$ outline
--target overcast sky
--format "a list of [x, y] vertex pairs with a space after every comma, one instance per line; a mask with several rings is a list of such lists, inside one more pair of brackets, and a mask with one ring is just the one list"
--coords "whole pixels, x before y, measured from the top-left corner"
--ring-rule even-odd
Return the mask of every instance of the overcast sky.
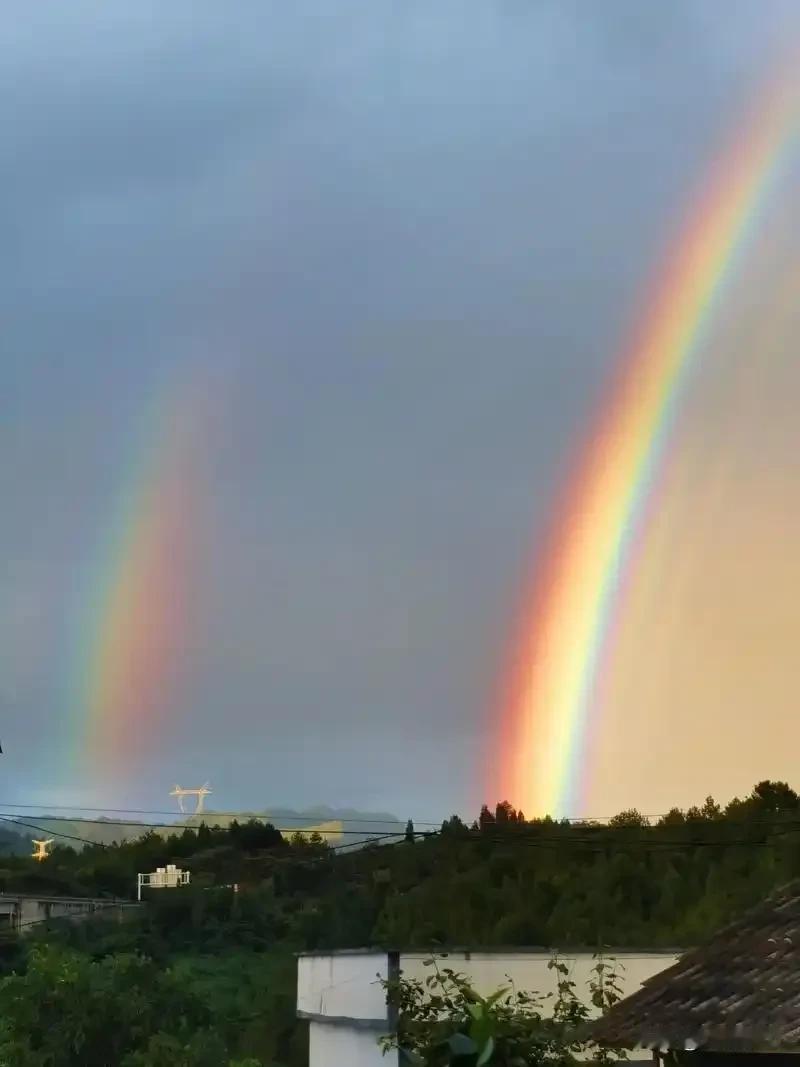
[[[519, 590], [551, 511], [552, 497], [616, 359], [640, 296], [703, 171], [800, 22], [793, 0], [672, 0], [555, 0], [323, 0], [293, 3], [71, 0], [7, 5], [0, 42], [0, 219], [3, 237], [0, 419], [0, 716], [5, 800], [163, 805], [170, 787], [212, 781], [217, 807], [327, 804], [386, 809], [430, 820], [479, 804], [493, 720], [491, 701]], [[213, 427], [195, 457], [187, 554], [192, 560], [180, 681], [143, 715], [138, 755], [115, 766], [112, 785], [78, 757], [88, 734], [82, 693], [88, 601], [102, 580], [101, 547], [108, 542], [165, 369], [187, 382], [211, 365], [221, 397]], [[781, 770], [765, 751], [730, 777], [712, 771], [672, 790], [681, 803]], [[662, 805], [640, 773], [631, 785], [630, 803]], [[622, 805], [619, 774], [607, 802]]]

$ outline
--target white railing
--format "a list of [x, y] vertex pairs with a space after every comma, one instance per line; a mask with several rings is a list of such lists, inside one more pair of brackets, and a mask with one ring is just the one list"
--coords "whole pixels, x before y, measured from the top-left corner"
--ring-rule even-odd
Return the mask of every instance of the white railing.
[[182, 870], [173, 865], [157, 868], [155, 872], [137, 874], [137, 900], [141, 901], [143, 888], [161, 889], [174, 888], [190, 884], [190, 872]]

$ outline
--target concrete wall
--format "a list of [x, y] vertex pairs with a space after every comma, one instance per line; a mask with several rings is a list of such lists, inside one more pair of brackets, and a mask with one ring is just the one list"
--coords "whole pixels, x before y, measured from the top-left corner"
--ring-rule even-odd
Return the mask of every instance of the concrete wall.
[[298, 973], [297, 1010], [301, 1016], [333, 1019], [340, 1018], [382, 1021], [387, 1019], [385, 991], [379, 982], [388, 978], [388, 957], [386, 953], [374, 952], [355, 952], [327, 955], [306, 955], [299, 958]]
[[[301, 955], [298, 960], [297, 1010], [300, 1017], [309, 1020], [310, 1034], [309, 1067], [394, 1067], [397, 1058], [382, 1055], [377, 1039], [391, 1030], [381, 979], [400, 973], [407, 978], [425, 978], [431, 971], [423, 963], [431, 955], [417, 952], [394, 954], [355, 951], [321, 955]], [[469, 952], [458, 950], [439, 958], [439, 965], [465, 974], [478, 992], [485, 995], [512, 981], [517, 990], [544, 994], [555, 991], [556, 975], [548, 966], [552, 953], [539, 951]], [[614, 952], [620, 971], [620, 982], [625, 995], [633, 993], [648, 979], [673, 964], [679, 958], [673, 953], [645, 952]], [[575, 994], [591, 1009], [589, 983], [595, 961], [591, 953], [570, 953], [560, 957], [570, 969], [570, 979], [576, 983]]]
[[398, 1062], [397, 1055], [382, 1056], [375, 1032], [363, 1031], [311, 1021], [309, 1025], [309, 1067], [396, 1067]]
[[[478, 993], [485, 996], [512, 982], [517, 990], [544, 994], [556, 992], [557, 974], [549, 968], [552, 953], [519, 951], [505, 954], [494, 952], [452, 952], [438, 961], [439, 968], [447, 967], [466, 975]], [[613, 954], [619, 973], [619, 982], [626, 997], [638, 990], [643, 982], [676, 962], [678, 955], [670, 953], [628, 953], [618, 952]], [[561, 955], [560, 961], [569, 967], [569, 978], [576, 983], [575, 994], [596, 1015], [596, 1009], [591, 1005], [589, 984], [596, 961], [590, 953]], [[429, 953], [402, 953], [400, 960], [401, 973], [408, 978], [425, 978], [432, 969], [424, 966], [424, 960], [431, 958]]]
[[305, 955], [298, 958], [297, 1015], [309, 1020], [309, 1067], [392, 1067], [392, 1058], [383, 1056], [377, 1039], [390, 1031], [384, 987], [380, 983], [389, 976], [389, 957], [387, 953], [354, 951], [323, 955]]

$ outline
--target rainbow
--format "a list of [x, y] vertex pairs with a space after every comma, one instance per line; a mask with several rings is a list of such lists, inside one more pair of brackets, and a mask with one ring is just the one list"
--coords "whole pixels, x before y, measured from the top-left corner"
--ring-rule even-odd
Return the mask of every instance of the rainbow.
[[548, 543], [537, 563], [533, 592], [526, 597], [518, 642], [504, 676], [501, 750], [491, 773], [493, 789], [522, 806], [529, 815], [577, 816], [586, 786], [589, 738], [594, 729], [605, 666], [648, 510], [652, 508], [677, 409], [729, 280], [735, 271], [771, 189], [796, 141], [800, 111], [798, 63], [792, 64], [788, 77], [779, 78], [738, 130], [731, 149], [720, 156], [654, 286], [581, 459], [556, 512]]
[[76, 717], [83, 725], [80, 757], [87, 775], [94, 780], [118, 776], [122, 766], [132, 769], [164, 737], [167, 717], [171, 715], [186, 649], [192, 549], [197, 540], [190, 524], [196, 519], [197, 449], [202, 399], [198, 380], [166, 376], [158, 382], [142, 422], [134, 462], [122, 477], [116, 510], [104, 535], [103, 548], [90, 579], [76, 683]]

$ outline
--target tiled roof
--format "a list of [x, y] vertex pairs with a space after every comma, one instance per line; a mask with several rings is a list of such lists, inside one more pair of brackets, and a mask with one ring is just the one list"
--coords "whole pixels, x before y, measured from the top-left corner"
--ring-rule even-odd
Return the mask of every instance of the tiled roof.
[[646, 982], [638, 992], [620, 1002], [604, 1017], [591, 1026], [591, 1039], [603, 1045], [625, 1048], [643, 1047], [660, 1049], [757, 1052], [762, 1051], [800, 1051], [800, 881], [783, 888], [718, 933], [708, 944], [685, 955], [678, 963]]

